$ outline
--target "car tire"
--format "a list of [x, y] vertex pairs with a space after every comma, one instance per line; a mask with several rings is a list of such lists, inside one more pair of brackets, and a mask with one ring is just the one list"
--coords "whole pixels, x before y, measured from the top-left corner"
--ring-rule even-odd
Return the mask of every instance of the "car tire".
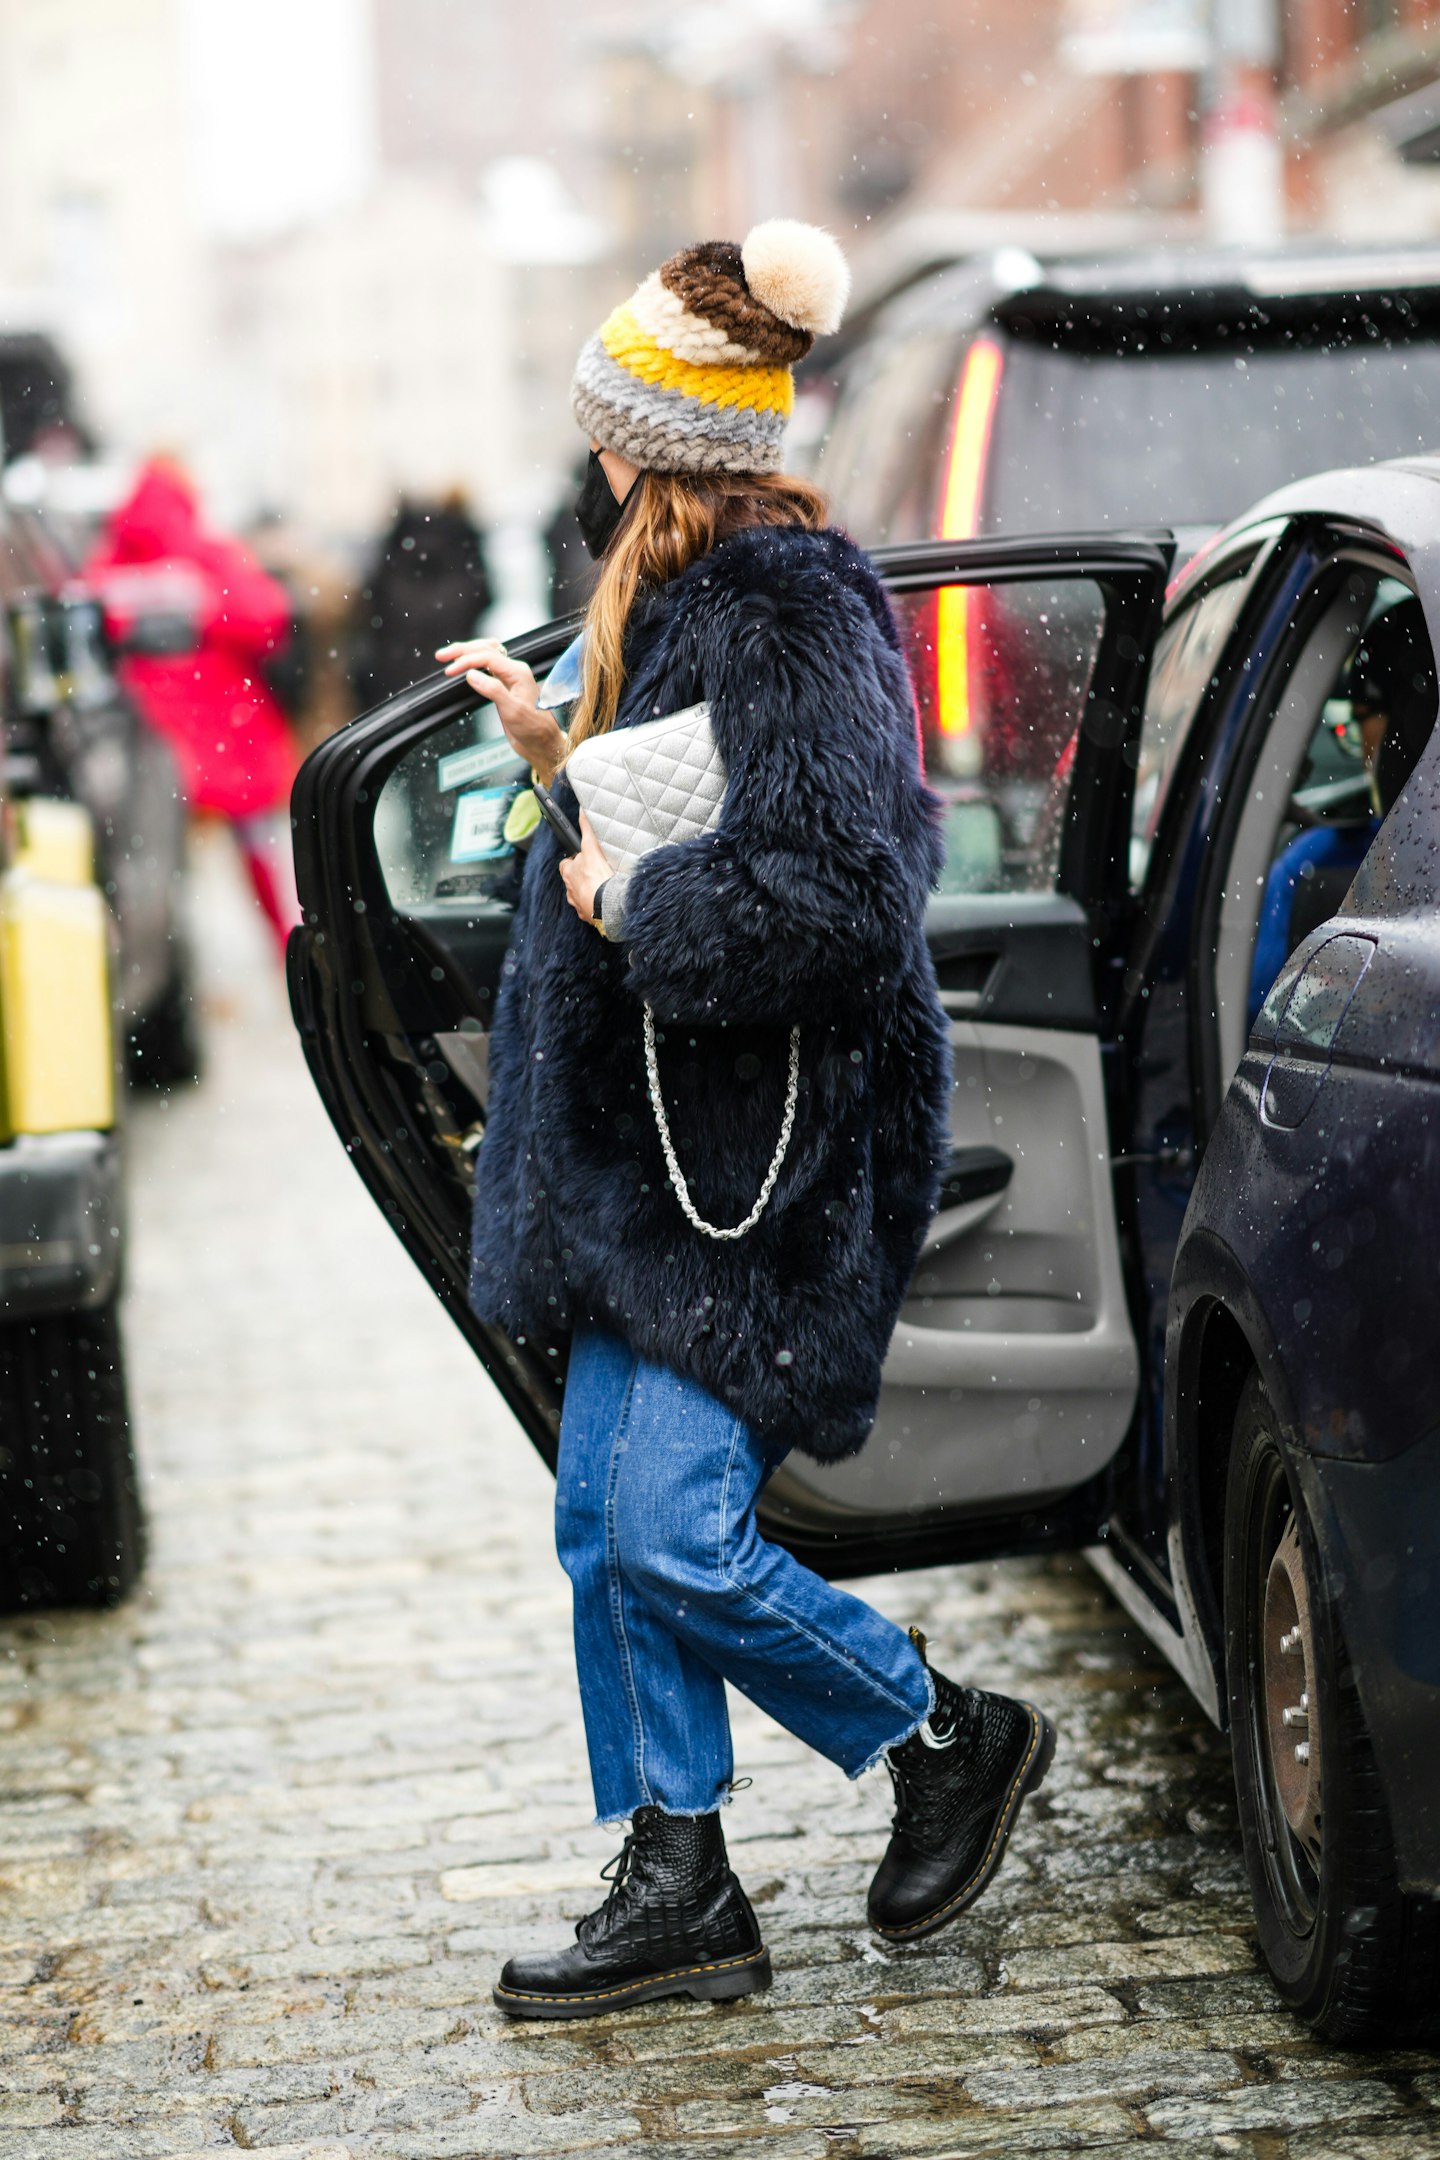
[[203, 1051], [189, 955], [179, 958], [158, 1000], [148, 1011], [130, 1020], [126, 1032], [126, 1072], [132, 1085], [157, 1089], [188, 1085], [202, 1077]]
[[119, 1601], [137, 1583], [144, 1560], [144, 1528], [130, 1428], [117, 1300], [90, 1309], [0, 1323], [0, 1607], [10, 1611], [48, 1606], [107, 1606]]
[[1241, 1832], [1262, 1953], [1284, 2003], [1326, 2037], [1341, 2044], [1440, 2035], [1440, 1908], [1401, 1893], [1386, 1804], [1333, 1597], [1327, 1594], [1308, 1518], [1285, 1463], [1275, 1411], [1258, 1377], [1251, 1377], [1238, 1406], [1227, 1488], [1225, 1598], [1229, 1714]]

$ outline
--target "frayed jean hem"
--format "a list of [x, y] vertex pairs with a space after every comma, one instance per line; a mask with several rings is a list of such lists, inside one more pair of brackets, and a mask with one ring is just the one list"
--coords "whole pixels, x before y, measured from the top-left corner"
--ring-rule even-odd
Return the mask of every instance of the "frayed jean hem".
[[704, 1807], [692, 1808], [676, 1808], [658, 1800], [650, 1799], [638, 1801], [633, 1808], [615, 1814], [597, 1815], [592, 1819], [592, 1828], [619, 1829], [632, 1820], [634, 1813], [641, 1807], [652, 1807], [663, 1815], [684, 1819], [717, 1813], [731, 1804], [734, 1792], [727, 1792]]
[[910, 1739], [929, 1718], [935, 1708], [936, 1692], [933, 1677], [927, 1668], [925, 1673], [928, 1698], [925, 1709], [901, 1732], [878, 1748], [856, 1769], [845, 1774], [853, 1781], [858, 1780], [888, 1757], [890, 1753]]

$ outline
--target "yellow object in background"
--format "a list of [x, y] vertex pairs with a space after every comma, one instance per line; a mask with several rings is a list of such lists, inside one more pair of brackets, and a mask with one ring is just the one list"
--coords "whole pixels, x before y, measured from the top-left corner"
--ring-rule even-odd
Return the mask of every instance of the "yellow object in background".
[[31, 798], [11, 805], [16, 842], [15, 863], [33, 877], [68, 886], [90, 886], [94, 879], [94, 852], [92, 827], [88, 812], [80, 804], [47, 798]]
[[0, 876], [0, 1136], [109, 1128], [115, 1117], [111, 998], [108, 965], [108, 912], [96, 885], [38, 877], [25, 867], [22, 862]]

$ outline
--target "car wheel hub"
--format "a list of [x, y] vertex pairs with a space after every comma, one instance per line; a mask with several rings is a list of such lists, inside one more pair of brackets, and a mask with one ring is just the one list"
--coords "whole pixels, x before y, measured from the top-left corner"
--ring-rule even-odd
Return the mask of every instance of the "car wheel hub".
[[1291, 1833], [1318, 1864], [1321, 1844], [1321, 1754], [1313, 1678], [1314, 1664], [1309, 1598], [1296, 1517], [1292, 1514], [1271, 1560], [1265, 1589], [1263, 1625], [1263, 1667], [1267, 1739], [1273, 1780], [1280, 1806]]

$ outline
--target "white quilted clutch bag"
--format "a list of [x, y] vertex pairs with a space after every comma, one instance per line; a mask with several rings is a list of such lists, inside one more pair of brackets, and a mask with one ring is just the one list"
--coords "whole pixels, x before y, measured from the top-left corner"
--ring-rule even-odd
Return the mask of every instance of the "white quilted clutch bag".
[[[727, 783], [727, 771], [711, 730], [708, 703], [702, 702], [648, 723], [585, 739], [568, 756], [564, 768], [613, 871], [624, 871], [658, 846], [679, 843], [717, 825]], [[740, 1223], [722, 1227], [710, 1223], [698, 1212], [677, 1157], [661, 1089], [654, 1013], [648, 1002], [644, 1008], [644, 1046], [648, 1091], [672, 1189], [686, 1218], [702, 1234], [716, 1240], [736, 1240], [751, 1231], [766, 1209], [789, 1149], [798, 1102], [800, 1029], [791, 1029], [785, 1104], [779, 1140], [754, 1205]]]
[[567, 757], [564, 769], [613, 870], [627, 869], [656, 846], [681, 842], [714, 827], [718, 820], [727, 782], [727, 771], [711, 730], [708, 703], [702, 702], [646, 723], [584, 739]]

